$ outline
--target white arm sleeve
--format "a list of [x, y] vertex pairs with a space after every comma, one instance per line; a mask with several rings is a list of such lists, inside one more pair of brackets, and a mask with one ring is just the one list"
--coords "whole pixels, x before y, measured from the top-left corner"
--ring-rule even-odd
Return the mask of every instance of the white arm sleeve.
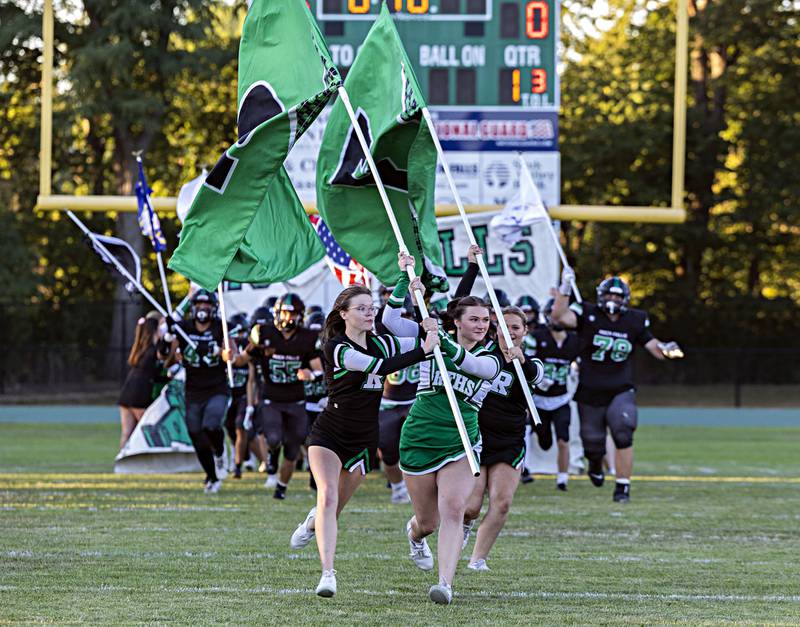
[[460, 369], [469, 374], [488, 380], [494, 379], [500, 373], [502, 366], [496, 356], [490, 353], [484, 353], [480, 355], [474, 355], [459, 345], [453, 342], [458, 348], [457, 353], [452, 358], [453, 363]]
[[384, 309], [382, 315], [382, 324], [393, 334], [400, 337], [409, 337], [416, 338], [421, 336], [421, 329], [418, 323], [408, 319], [402, 318], [401, 313], [401, 309], [387, 305]]
[[382, 365], [383, 359], [377, 358], [361, 352], [343, 343], [337, 345], [333, 352], [334, 363], [335, 367], [344, 369], [350, 371], [373, 373]]

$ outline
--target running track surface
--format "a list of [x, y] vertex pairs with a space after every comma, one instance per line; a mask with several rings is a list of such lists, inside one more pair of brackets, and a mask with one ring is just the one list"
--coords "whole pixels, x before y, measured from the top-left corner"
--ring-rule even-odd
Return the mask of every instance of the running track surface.
[[[765, 408], [689, 408], [641, 407], [639, 411], [639, 425], [664, 425], [718, 427], [800, 427], [800, 408], [779, 409]], [[0, 423], [115, 423], [120, 420], [117, 406], [61, 405], [0, 405]]]

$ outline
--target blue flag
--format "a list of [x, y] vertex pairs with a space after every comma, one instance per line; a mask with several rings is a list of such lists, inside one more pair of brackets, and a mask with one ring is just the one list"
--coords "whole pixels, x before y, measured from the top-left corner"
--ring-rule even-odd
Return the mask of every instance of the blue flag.
[[166, 250], [166, 241], [161, 229], [160, 221], [150, 202], [149, 196], [152, 191], [148, 186], [143, 168], [143, 163], [141, 157], [137, 156], [137, 161], [139, 176], [135, 189], [138, 205], [138, 221], [142, 235], [146, 237], [151, 241], [153, 248], [157, 253]]

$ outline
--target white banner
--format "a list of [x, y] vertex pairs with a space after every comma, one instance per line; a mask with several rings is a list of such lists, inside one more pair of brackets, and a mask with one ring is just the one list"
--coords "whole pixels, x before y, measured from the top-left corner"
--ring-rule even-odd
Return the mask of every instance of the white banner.
[[[556, 285], [560, 271], [557, 253], [544, 223], [525, 227], [522, 239], [509, 249], [489, 228], [489, 222], [498, 212], [478, 214], [470, 214], [469, 219], [477, 241], [485, 251], [485, 259], [494, 287], [505, 291], [513, 303], [523, 294], [531, 295], [543, 305], [550, 297], [549, 290]], [[279, 296], [290, 291], [298, 294], [307, 305], [320, 305], [326, 313], [343, 288], [322, 260], [294, 279], [284, 283], [263, 286], [251, 285], [227, 285], [225, 291], [226, 309], [229, 316], [241, 312], [249, 315], [270, 296]], [[459, 217], [446, 217], [437, 220], [445, 267], [450, 281], [450, 295], [454, 294], [457, 285], [467, 266], [468, 237]], [[472, 293], [482, 297], [487, 293], [483, 280], [478, 278]]]

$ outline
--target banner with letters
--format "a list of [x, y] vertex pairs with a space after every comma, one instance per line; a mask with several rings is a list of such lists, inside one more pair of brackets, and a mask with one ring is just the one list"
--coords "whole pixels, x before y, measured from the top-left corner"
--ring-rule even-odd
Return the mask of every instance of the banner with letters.
[[[468, 215], [478, 244], [484, 249], [486, 265], [495, 287], [506, 292], [513, 304], [522, 294], [532, 295], [542, 306], [549, 298], [549, 290], [557, 284], [560, 270], [558, 256], [545, 224], [537, 224], [524, 228], [522, 239], [509, 249], [489, 228], [489, 222], [498, 212]], [[278, 296], [289, 291], [297, 293], [307, 305], [320, 305], [326, 313], [342, 288], [324, 262], [319, 262], [291, 281], [267, 285], [249, 285], [230, 283], [225, 285], [225, 298], [228, 315], [240, 312], [250, 314], [270, 296]], [[450, 296], [454, 292], [467, 267], [468, 237], [460, 218], [456, 216], [437, 219], [437, 224], [443, 252], [444, 267], [450, 283]], [[479, 276], [472, 293], [482, 297], [487, 293], [483, 281]], [[380, 287], [373, 281], [376, 290]]]

